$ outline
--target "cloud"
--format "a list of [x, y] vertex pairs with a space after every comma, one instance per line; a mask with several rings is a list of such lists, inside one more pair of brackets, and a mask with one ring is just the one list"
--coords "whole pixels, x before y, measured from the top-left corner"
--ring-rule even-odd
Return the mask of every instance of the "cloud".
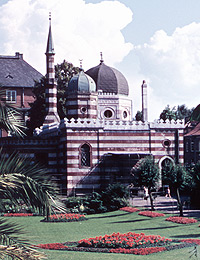
[[129, 53], [132, 48], [132, 43], [126, 42], [121, 31], [128, 24], [132, 21], [132, 11], [120, 2], [116, 1], [106, 1], [96, 4], [86, 4], [84, 0], [11, 0], [0, 7], [0, 31], [1, 35], [0, 44], [0, 50], [1, 54], [13, 55], [18, 51], [24, 53], [24, 58], [33, 66], [43, 73], [45, 73], [45, 58], [44, 53], [46, 49], [47, 36], [48, 32], [48, 19], [49, 11], [52, 11], [52, 28], [54, 44], [56, 54], [55, 58], [56, 62], [60, 63], [65, 59], [77, 66], [79, 65], [79, 59], [83, 59], [83, 67], [87, 69], [98, 64], [100, 59], [99, 53], [102, 51], [106, 63], [112, 66], [115, 62], [121, 62], [125, 56]]
[[[149, 102], [149, 111], [154, 113], [154, 116], [158, 117], [160, 113], [168, 103], [172, 106], [177, 105], [186, 104], [189, 108], [194, 107], [199, 103], [200, 73], [200, 24], [196, 23], [192, 23], [181, 28], [176, 28], [172, 35], [167, 35], [165, 31], [162, 30], [156, 31], [148, 43], [140, 46], [135, 46], [133, 52], [138, 57], [139, 63], [139, 69], [137, 73], [148, 79], [150, 87]], [[157, 115], [156, 112], [156, 108], [160, 107], [160, 112], [157, 108]]]

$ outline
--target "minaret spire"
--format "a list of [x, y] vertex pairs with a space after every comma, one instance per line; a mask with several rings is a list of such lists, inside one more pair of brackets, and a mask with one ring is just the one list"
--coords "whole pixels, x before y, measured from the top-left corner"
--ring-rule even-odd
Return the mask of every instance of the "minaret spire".
[[51, 12], [49, 12], [49, 31], [47, 43], [46, 54], [55, 54], [54, 52], [54, 48], [52, 36], [51, 27]]
[[51, 26], [51, 13], [49, 13], [49, 30], [47, 43], [46, 54], [46, 68], [47, 72], [46, 74], [47, 80], [47, 84], [45, 94], [46, 92], [46, 97], [45, 102], [46, 100], [46, 106], [47, 114], [45, 118], [44, 125], [52, 123], [55, 123], [60, 121], [57, 110], [57, 85], [55, 81], [55, 74], [54, 59], [54, 55], [55, 55], [52, 37]]

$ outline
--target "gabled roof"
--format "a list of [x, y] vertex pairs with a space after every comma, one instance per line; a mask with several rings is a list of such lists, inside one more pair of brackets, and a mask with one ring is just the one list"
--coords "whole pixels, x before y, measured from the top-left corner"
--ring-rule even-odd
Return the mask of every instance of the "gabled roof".
[[195, 126], [196, 127], [189, 132], [190, 133], [185, 134], [185, 136], [200, 136], [200, 123], [199, 123]]
[[25, 61], [23, 59], [23, 55], [17, 52], [14, 56], [0, 56], [0, 85], [4, 87], [33, 87], [34, 85], [34, 80], [40, 80], [40, 79], [43, 75], [35, 69]]

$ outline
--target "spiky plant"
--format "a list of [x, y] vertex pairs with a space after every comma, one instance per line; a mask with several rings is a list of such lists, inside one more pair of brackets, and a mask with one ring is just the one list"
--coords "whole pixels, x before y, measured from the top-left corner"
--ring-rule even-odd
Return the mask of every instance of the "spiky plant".
[[22, 116], [21, 110], [18, 108], [8, 104], [7, 102], [6, 104], [5, 91], [0, 84], [0, 129], [3, 129], [10, 132], [10, 133], [15, 135], [19, 137], [23, 137], [25, 134], [24, 132], [26, 128], [25, 125], [25, 123]]
[[[11, 203], [16, 204], [21, 200], [27, 205], [37, 209], [42, 209], [48, 217], [50, 213], [51, 201], [55, 193], [55, 188], [45, 170], [41, 168], [38, 164], [33, 164], [30, 159], [20, 157], [19, 154], [13, 153], [10, 156], [4, 155], [1, 148], [0, 153], [0, 198], [7, 198]], [[19, 238], [18, 237], [21, 232], [21, 227], [16, 227], [14, 224], [6, 222], [2, 219], [0, 219], [0, 259], [9, 260], [13, 260], [17, 259], [24, 260], [37, 260], [45, 258], [44, 254], [39, 252]], [[25, 128], [25, 124], [21, 115], [21, 111], [17, 108], [7, 104], [5, 97], [5, 91], [0, 88], [0, 128], [10, 132], [17, 137], [21, 137], [25, 136], [24, 132]]]

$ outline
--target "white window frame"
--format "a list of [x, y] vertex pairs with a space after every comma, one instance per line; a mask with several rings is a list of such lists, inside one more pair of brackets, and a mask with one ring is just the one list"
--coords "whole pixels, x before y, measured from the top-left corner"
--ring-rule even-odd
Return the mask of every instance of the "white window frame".
[[9, 103], [16, 103], [17, 101], [17, 97], [16, 99], [17, 95], [16, 90], [6, 90], [6, 102]]
[[194, 152], [195, 148], [195, 143], [192, 139], [190, 144], [191, 148], [190, 150], [192, 151], [190, 152]]

